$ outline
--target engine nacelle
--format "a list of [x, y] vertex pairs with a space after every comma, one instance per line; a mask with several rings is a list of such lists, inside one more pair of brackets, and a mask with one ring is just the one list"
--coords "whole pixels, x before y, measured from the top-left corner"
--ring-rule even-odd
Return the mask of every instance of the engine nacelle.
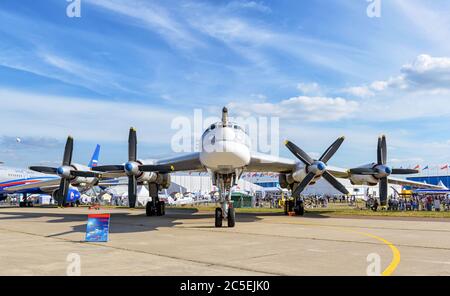
[[279, 174], [279, 184], [281, 188], [285, 189], [289, 189], [289, 185], [290, 185], [288, 182], [287, 178], [287, 174]]
[[378, 185], [379, 181], [378, 179], [371, 175], [354, 175], [350, 176], [351, 185], [366, 185], [373, 186]]
[[170, 174], [159, 174], [158, 177], [157, 184], [159, 184], [161, 189], [168, 189], [170, 187], [171, 183], [171, 178]]
[[296, 183], [301, 183], [303, 180], [307, 175], [308, 174], [305, 167], [303, 165], [299, 164], [298, 164], [295, 171], [291, 174], [292, 181]]
[[[83, 186], [81, 185], [88, 186], [94, 185], [98, 182], [97, 178], [91, 177], [76, 177], [71, 180], [71, 184], [75, 186]], [[71, 166], [74, 170], [83, 171], [88, 171], [91, 169], [88, 167], [83, 165], [77, 164], [72, 164]]]
[[142, 182], [151, 183], [156, 182], [158, 179], [158, 174], [153, 172], [144, 172], [137, 177], [138, 182]]

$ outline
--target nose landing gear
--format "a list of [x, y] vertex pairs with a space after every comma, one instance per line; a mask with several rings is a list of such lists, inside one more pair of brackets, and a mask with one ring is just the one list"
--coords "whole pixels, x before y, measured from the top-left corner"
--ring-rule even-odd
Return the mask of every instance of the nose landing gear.
[[224, 211], [223, 209], [219, 207], [215, 209], [215, 227], [219, 228], [223, 226], [223, 220], [227, 219], [227, 225], [230, 229], [231, 228], [235, 227], [235, 210], [231, 203], [226, 206], [226, 215], [222, 214], [225, 212]]

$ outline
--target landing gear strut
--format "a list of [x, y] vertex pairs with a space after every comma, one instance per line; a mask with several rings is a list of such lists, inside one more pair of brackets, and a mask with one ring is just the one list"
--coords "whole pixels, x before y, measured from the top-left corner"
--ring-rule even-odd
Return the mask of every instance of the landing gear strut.
[[19, 202], [19, 207], [33, 207], [33, 202], [28, 200], [27, 199], [28, 195], [26, 193], [24, 194], [23, 195], [23, 201], [21, 202]]
[[152, 183], [148, 185], [149, 190], [149, 194], [152, 199], [152, 201], [147, 202], [146, 207], [146, 215], [149, 216], [161, 216], [165, 215], [165, 202], [159, 200], [158, 191], [159, 193], [159, 185], [157, 184]]
[[295, 204], [294, 211], [296, 215], [303, 216], [305, 211], [304, 210], [304, 202], [302, 198], [297, 198], [295, 202]]

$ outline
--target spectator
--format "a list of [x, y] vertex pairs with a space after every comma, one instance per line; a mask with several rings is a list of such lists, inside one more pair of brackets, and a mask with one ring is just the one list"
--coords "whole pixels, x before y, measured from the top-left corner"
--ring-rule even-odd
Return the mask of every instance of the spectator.
[[440, 202], [440, 198], [438, 197], [436, 197], [434, 201], [434, 207], [435, 211], [440, 211], [440, 207], [441, 203]]

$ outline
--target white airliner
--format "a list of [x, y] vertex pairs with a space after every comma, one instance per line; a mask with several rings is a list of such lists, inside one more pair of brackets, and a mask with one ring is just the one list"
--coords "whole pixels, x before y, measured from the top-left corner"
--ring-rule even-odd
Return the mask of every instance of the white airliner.
[[387, 182], [408, 186], [423, 188], [436, 188], [436, 186], [389, 177], [393, 174], [407, 174], [418, 173], [414, 170], [392, 169], [386, 165], [387, 154], [385, 137], [380, 137], [378, 147], [378, 162], [351, 170], [327, 166], [328, 162], [344, 141], [343, 136], [335, 141], [318, 160], [312, 158], [294, 144], [288, 141], [285, 144], [298, 160], [289, 159], [258, 153], [252, 152], [250, 148], [250, 138], [243, 128], [237, 124], [229, 121], [227, 108], [223, 108], [221, 121], [211, 125], [203, 134], [201, 151], [171, 158], [145, 163], [137, 159], [137, 148], [136, 129], [130, 128], [128, 162], [121, 165], [112, 165], [96, 167], [96, 171], [108, 172], [128, 176], [128, 186], [129, 206], [134, 208], [136, 201], [136, 189], [139, 184], [148, 186], [150, 195], [155, 197], [146, 205], [146, 212], [148, 216], [157, 215], [164, 215], [164, 202], [159, 201], [157, 191], [162, 188], [167, 188], [170, 184], [170, 171], [206, 171], [210, 173], [214, 185], [218, 187], [220, 192], [220, 207], [216, 208], [215, 215], [215, 227], [221, 227], [223, 220], [227, 220], [228, 227], [235, 227], [235, 212], [231, 202], [231, 189], [237, 182], [244, 172], [276, 172], [280, 174], [280, 187], [293, 190], [293, 194], [297, 199], [295, 210], [298, 214], [303, 214], [304, 209], [300, 195], [306, 186], [314, 183], [322, 177], [343, 194], [349, 193], [346, 189], [336, 178], [349, 178], [353, 184], [380, 185], [381, 203], [386, 203], [387, 197]]
[[85, 190], [97, 185], [108, 185], [110, 181], [102, 181], [103, 178], [111, 177], [112, 175], [105, 174], [91, 171], [97, 166], [100, 150], [100, 145], [97, 145], [88, 166], [72, 163], [73, 145], [73, 137], [68, 137], [65, 148], [63, 161], [63, 165], [57, 168], [41, 166], [30, 167], [30, 170], [12, 168], [0, 167], [0, 200], [6, 199], [7, 194], [19, 193], [24, 195], [24, 199], [20, 204], [21, 207], [31, 206], [33, 204], [26, 199], [29, 194], [50, 194], [57, 201], [59, 206], [76, 202], [81, 197], [80, 190]]

